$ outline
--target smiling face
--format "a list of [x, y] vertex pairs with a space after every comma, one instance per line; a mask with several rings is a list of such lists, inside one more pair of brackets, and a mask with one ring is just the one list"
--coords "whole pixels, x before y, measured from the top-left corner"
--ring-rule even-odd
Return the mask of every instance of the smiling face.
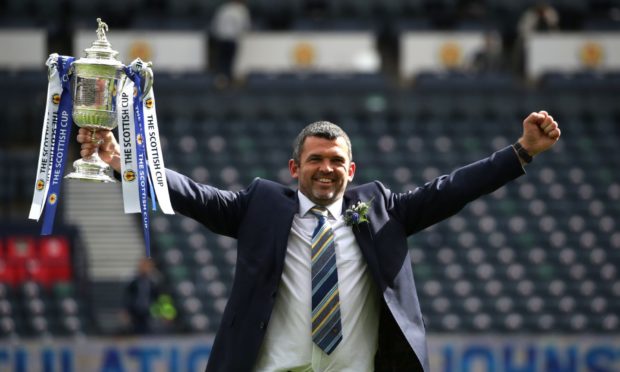
[[298, 163], [293, 159], [289, 160], [289, 169], [292, 177], [298, 180], [299, 190], [315, 204], [323, 206], [329, 205], [342, 197], [347, 185], [353, 178], [355, 171], [355, 163], [350, 160], [348, 147], [346, 141], [343, 137], [338, 137], [332, 140], [314, 136], [309, 136], [304, 140]]

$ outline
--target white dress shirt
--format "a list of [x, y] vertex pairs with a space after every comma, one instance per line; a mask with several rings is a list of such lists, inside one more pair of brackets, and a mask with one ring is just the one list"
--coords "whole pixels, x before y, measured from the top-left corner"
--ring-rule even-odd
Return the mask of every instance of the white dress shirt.
[[315, 205], [299, 191], [299, 211], [294, 217], [288, 241], [283, 271], [274, 307], [259, 354], [255, 371], [316, 371], [349, 371], [354, 372], [373, 371], [378, 340], [379, 296], [351, 227], [346, 226], [342, 214], [342, 199], [327, 207], [329, 213], [328, 220], [335, 235], [335, 246], [340, 296], [343, 340], [329, 356], [313, 343], [311, 335], [311, 244], [312, 234], [318, 223], [318, 219], [308, 211]]

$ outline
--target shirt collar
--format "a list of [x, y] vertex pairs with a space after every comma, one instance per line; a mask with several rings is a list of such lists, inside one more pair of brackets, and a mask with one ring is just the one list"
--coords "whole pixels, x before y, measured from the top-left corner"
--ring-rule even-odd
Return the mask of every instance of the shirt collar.
[[[308, 213], [310, 209], [317, 204], [314, 203], [302, 193], [298, 190], [299, 208], [299, 215], [303, 217]], [[338, 219], [338, 218], [342, 213], [343, 198], [340, 198], [331, 204], [325, 207], [329, 213], [334, 219]]]

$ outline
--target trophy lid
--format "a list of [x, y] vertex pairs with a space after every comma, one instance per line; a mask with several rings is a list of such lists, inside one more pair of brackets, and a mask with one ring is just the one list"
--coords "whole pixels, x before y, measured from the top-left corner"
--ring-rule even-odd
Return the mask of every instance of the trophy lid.
[[86, 56], [75, 62], [89, 64], [102, 64], [120, 66], [123, 64], [115, 58], [120, 53], [112, 48], [106, 37], [106, 33], [108, 30], [108, 25], [99, 18], [97, 18], [98, 25], [97, 34], [97, 40], [92, 43], [91, 47], [84, 50]]

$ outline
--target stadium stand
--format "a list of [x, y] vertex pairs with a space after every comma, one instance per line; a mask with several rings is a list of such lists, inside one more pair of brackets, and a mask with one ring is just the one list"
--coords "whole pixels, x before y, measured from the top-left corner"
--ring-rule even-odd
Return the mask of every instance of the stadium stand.
[[[0, 338], [27, 337], [75, 336], [93, 332], [96, 327], [90, 318], [88, 304], [89, 298], [85, 280], [83, 258], [80, 253], [74, 254], [73, 246], [79, 245], [79, 238], [74, 230], [60, 227], [55, 235], [39, 237], [33, 230], [18, 223], [6, 222], [0, 230]], [[74, 271], [74, 267], [81, 268]]]
[[[582, 104], [579, 109], [572, 106], [581, 91], [579, 86], [549, 95], [542, 90], [524, 90], [517, 86], [503, 93], [481, 93], [472, 97], [457, 97], [448, 85], [433, 87], [438, 96], [428, 96], [425, 92], [361, 91], [350, 101], [365, 101], [368, 96], [380, 94], [387, 104], [382, 112], [369, 114], [366, 109], [339, 116], [336, 120], [351, 134], [355, 157], [360, 165], [356, 183], [382, 178], [393, 190], [406, 191], [464, 162], [473, 161], [509, 143], [518, 135], [517, 119], [538, 107], [547, 107], [561, 118], [564, 131], [572, 138], [528, 168], [528, 176], [475, 203], [459, 215], [411, 238], [414, 271], [419, 283], [422, 304], [431, 331], [509, 331], [519, 329], [540, 333], [550, 329], [561, 332], [617, 332], [618, 299], [616, 294], [618, 257], [616, 222], [618, 214], [613, 192], [619, 188], [612, 171], [618, 165], [614, 139], [604, 140], [603, 133], [617, 134], [617, 127]], [[286, 158], [292, 133], [304, 124], [292, 116], [266, 111], [264, 116], [281, 118], [277, 122], [264, 119], [238, 118], [227, 122], [211, 119], [207, 108], [205, 117], [197, 117], [180, 132], [176, 125], [161, 127], [168, 140], [170, 153], [192, 153], [192, 158], [178, 157], [173, 167], [221, 187], [236, 189], [246, 184], [258, 173], [263, 177], [289, 182], [284, 161], [273, 161], [270, 157]], [[176, 288], [179, 301], [197, 303], [216, 320], [210, 323], [214, 331], [234, 273], [234, 242], [213, 236], [190, 219], [159, 216], [157, 225], [164, 270]], [[321, 95], [309, 98], [306, 92], [295, 95], [286, 87], [280, 101], [294, 107], [296, 100], [313, 102], [315, 115], [306, 119], [312, 121], [329, 116], [333, 97]], [[219, 124], [221, 128], [208, 130], [217, 134], [225, 150], [213, 145], [213, 137], [202, 135], [200, 128]], [[614, 116], [619, 114], [604, 94], [591, 100], [609, 103], [599, 111]], [[503, 102], [513, 100], [523, 104], [504, 114]], [[394, 95], [418, 108], [401, 111]], [[204, 97], [216, 106], [225, 105], [228, 98]], [[266, 97], [256, 96], [253, 105], [267, 108]], [[182, 311], [190, 315], [198, 309], [184, 306]], [[220, 151], [229, 153], [223, 163]]]
[[[548, 73], [533, 87], [514, 74], [422, 73], [410, 85], [395, 84], [385, 70], [378, 74], [250, 74], [243, 85], [218, 91], [209, 72], [157, 76], [158, 113], [167, 165], [199, 181], [238, 191], [258, 176], [294, 186], [287, 169], [292, 140], [303, 126], [318, 119], [338, 122], [351, 136], [354, 158], [359, 165], [356, 184], [379, 179], [394, 191], [407, 191], [462, 164], [479, 159], [515, 140], [520, 135], [520, 122], [529, 112], [543, 108], [553, 113], [562, 126], [563, 140], [548, 154], [543, 155], [527, 168], [528, 175], [467, 207], [462, 213], [410, 238], [410, 250], [423, 311], [429, 332], [494, 333], [521, 331], [533, 332], [617, 334], [620, 328], [620, 146], [619, 73]], [[3, 227], [0, 238], [0, 338], [98, 334], [89, 305], [88, 282], [76, 253], [82, 248], [74, 233], [49, 238], [20, 234]], [[153, 255], [179, 312], [174, 332], [216, 332], [234, 279], [235, 240], [216, 236], [189, 218], [153, 214]], [[30, 201], [47, 77], [40, 71], [0, 71], [0, 97], [4, 136], [0, 140], [0, 218], [9, 226], [26, 218], [25, 207]], [[66, 7], [74, 28], [100, 14], [122, 27], [206, 29], [217, 2], [164, 0], [66, 1], [60, 10], [55, 2], [8, 0], [1, 3], [0, 27], [9, 27], [24, 18], [22, 25], [55, 28], [47, 15], [63, 13]], [[448, 13], [451, 20], [446, 24], [445, 9], [458, 9], [458, 1], [330, 1], [320, 14], [332, 22], [329, 28], [351, 28], [350, 24], [336, 22], [345, 17], [363, 28], [377, 13], [394, 31], [458, 23], [461, 12]], [[258, 28], [323, 28], [300, 0], [287, 2], [251, 0], [249, 4]], [[589, 29], [618, 29], [618, 22], [608, 16], [607, 9], [619, 5], [613, 1], [551, 1], [562, 14], [583, 13], [583, 19], [573, 23]], [[486, 0], [488, 11], [501, 16], [495, 22], [514, 18], [528, 2]], [[150, 10], [134, 20], [116, 16], [140, 5]]]

